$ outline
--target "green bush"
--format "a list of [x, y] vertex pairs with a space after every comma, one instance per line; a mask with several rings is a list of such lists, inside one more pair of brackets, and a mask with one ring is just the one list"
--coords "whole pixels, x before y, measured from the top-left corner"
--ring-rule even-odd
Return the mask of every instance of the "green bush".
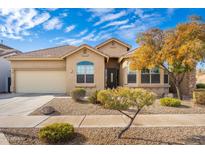
[[49, 125], [42, 128], [40, 130], [38, 134], [40, 140], [46, 143], [50, 143], [53, 144], [58, 143], [62, 143], [66, 141], [67, 141], [73, 137], [74, 133], [74, 127], [71, 125], [67, 123], [56, 123]]
[[196, 88], [199, 89], [205, 89], [205, 84], [203, 83], [198, 83], [197, 85], [196, 83]]
[[101, 103], [97, 100], [97, 96], [99, 91], [95, 90], [97, 91], [92, 92], [90, 96], [88, 98], [89, 102], [93, 104], [97, 104]]
[[86, 90], [83, 88], [78, 88], [74, 89], [71, 93], [71, 96], [74, 100], [79, 101], [80, 101], [84, 98], [86, 94]]
[[181, 100], [174, 98], [165, 97], [165, 98], [160, 99], [160, 104], [163, 106], [177, 107], [181, 105]]

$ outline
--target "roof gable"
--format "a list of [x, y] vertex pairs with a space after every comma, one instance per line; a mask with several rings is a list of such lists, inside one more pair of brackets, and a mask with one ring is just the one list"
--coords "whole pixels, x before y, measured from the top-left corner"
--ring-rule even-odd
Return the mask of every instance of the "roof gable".
[[129, 44], [125, 43], [120, 40], [115, 38], [110, 38], [112, 39], [109, 39], [101, 43], [94, 48], [98, 49], [103, 46], [113, 41], [114, 41], [128, 48], [129, 50], [131, 47]]
[[62, 56], [61, 58], [64, 58], [73, 54], [84, 48], [86, 48], [104, 57], [108, 60], [109, 58], [110, 57], [105, 54], [90, 46], [86, 44], [84, 44], [80, 46], [76, 49], [71, 52], [68, 53]]

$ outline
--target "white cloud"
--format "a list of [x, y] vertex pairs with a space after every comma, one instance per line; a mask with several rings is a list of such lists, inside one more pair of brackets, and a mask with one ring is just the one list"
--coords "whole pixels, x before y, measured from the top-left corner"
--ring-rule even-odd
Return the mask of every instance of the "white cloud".
[[136, 9], [135, 12], [135, 14], [139, 16], [141, 19], [143, 16], [144, 11], [141, 9]]
[[93, 41], [93, 40], [95, 36], [96, 31], [95, 30], [93, 31], [87, 35], [81, 38], [67, 38], [59, 42], [58, 44], [65, 44], [74, 45], [78, 45], [86, 42], [87, 41]]
[[59, 15], [62, 17], [67, 17], [68, 15], [68, 13], [64, 13], [66, 12], [62, 13]]
[[51, 11], [55, 11], [59, 8], [47, 8], [47, 10]]
[[43, 24], [43, 28], [46, 30], [52, 30], [57, 29], [58, 30], [59, 28], [60, 30], [63, 24], [57, 17], [55, 17], [51, 19], [50, 20]]
[[50, 44], [51, 43], [55, 41], [63, 40], [65, 38], [63, 37], [56, 37], [54, 38], [49, 40]]
[[[135, 12], [134, 13], [142, 20], [150, 19], [151, 18], [160, 17], [160, 15], [155, 13], [151, 13], [146, 11], [142, 9], [135, 9]], [[150, 12], [150, 9], [149, 10]]]
[[132, 24], [120, 26], [118, 29], [120, 30], [125, 29], [134, 28], [135, 26], [136, 25], [132, 23]]
[[68, 32], [66, 33], [70, 32], [75, 29], [76, 26], [75, 25], [71, 25], [71, 26], [66, 27], [65, 32]]
[[0, 17], [3, 23], [1, 24], [0, 25], [0, 35], [4, 37], [15, 39], [23, 39], [23, 35], [24, 36], [31, 34], [27, 31], [43, 23], [49, 19], [50, 17], [51, 16], [47, 13], [40, 13], [35, 9], [0, 9]]
[[118, 13], [113, 14], [115, 13], [113, 13], [107, 14], [103, 16], [101, 16], [100, 20], [94, 24], [96, 26], [108, 21], [110, 21], [120, 18], [125, 15], [126, 15], [126, 11], [122, 11]]
[[103, 15], [107, 13], [110, 13], [115, 9], [111, 8], [89, 8], [91, 9], [87, 9], [87, 11], [93, 13], [93, 16], [99, 16]]
[[[133, 9], [132, 12], [137, 16], [134, 18], [135, 22], [129, 24], [125, 24], [119, 27], [117, 31], [116, 35], [127, 38], [132, 39], [136, 39], [139, 32], [142, 32], [154, 27], [155, 27], [161, 23], [165, 18], [161, 16], [161, 15], [151, 11], [150, 9]], [[134, 17], [133, 15], [132, 17]]]
[[82, 31], [77, 35], [75, 36], [78, 37], [85, 35], [88, 31], [88, 29], [86, 29]]
[[127, 24], [129, 22], [128, 18], [127, 20], [117, 21], [111, 22], [101, 28], [106, 28], [112, 26], [117, 26]]

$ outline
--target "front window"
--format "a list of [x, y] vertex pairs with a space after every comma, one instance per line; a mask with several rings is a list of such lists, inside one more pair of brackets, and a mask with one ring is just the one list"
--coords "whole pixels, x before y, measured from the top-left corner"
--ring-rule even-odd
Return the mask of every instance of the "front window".
[[78, 63], [77, 64], [77, 83], [94, 83], [94, 64], [91, 62], [87, 61], [83, 61]]
[[130, 67], [128, 67], [127, 81], [129, 83], [136, 83], [136, 80], [137, 76], [136, 71], [130, 70]]
[[160, 83], [160, 73], [159, 68], [155, 68], [151, 69], [150, 70], [148, 69], [143, 69], [141, 73], [141, 83]]

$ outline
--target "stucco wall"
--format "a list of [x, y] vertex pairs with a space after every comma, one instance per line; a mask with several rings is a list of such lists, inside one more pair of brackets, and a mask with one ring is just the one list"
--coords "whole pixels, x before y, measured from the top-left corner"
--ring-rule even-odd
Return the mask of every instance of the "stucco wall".
[[164, 95], [167, 95], [169, 92], [169, 86], [168, 84], [164, 84], [164, 73], [163, 69], [160, 69], [160, 83], [150, 84], [152, 83], [146, 84], [142, 84], [141, 81], [141, 72], [142, 71], [138, 70], [135, 72], [137, 73], [136, 80], [138, 82], [129, 84], [128, 85], [127, 80], [128, 64], [128, 60], [124, 60], [124, 62], [123, 60], [120, 66], [120, 85], [123, 86], [129, 87], [132, 88], [141, 88], [149, 90], [154, 92], [160, 97]]
[[[104, 78], [105, 62], [105, 58], [102, 56], [88, 49], [86, 49], [86, 54], [84, 54], [84, 49], [82, 49], [77, 52], [71, 55], [66, 58], [66, 71], [68, 76], [67, 77], [67, 90], [68, 94], [75, 88], [79, 87], [83, 87], [87, 89], [89, 91], [87, 92], [97, 89], [104, 89], [105, 85], [104, 84]], [[76, 64], [81, 61], [89, 61], [93, 63], [94, 63], [94, 84], [77, 84], [76, 79]]]
[[128, 48], [116, 42], [115, 41], [113, 45], [112, 42], [110, 42], [106, 44], [99, 48], [97, 49], [103, 52], [111, 57], [118, 57], [128, 52], [127, 49]]
[[30, 69], [28, 70], [35, 69], [59, 69], [64, 70], [66, 69], [66, 65], [65, 60], [37, 60], [22, 60], [20, 61], [12, 61], [11, 63], [11, 67], [16, 70], [21, 69], [21, 70], [24, 69]]

